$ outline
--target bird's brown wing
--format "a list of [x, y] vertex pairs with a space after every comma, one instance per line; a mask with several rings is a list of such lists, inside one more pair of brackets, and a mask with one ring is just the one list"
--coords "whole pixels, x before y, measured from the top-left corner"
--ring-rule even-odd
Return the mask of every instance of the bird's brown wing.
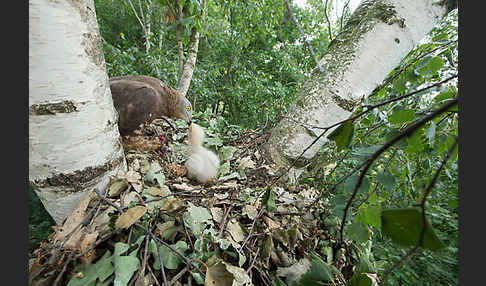
[[115, 108], [119, 115], [119, 129], [121, 134], [125, 135], [130, 133], [137, 129], [144, 122], [153, 120], [155, 116], [158, 98], [157, 92], [148, 84], [143, 82], [123, 79], [117, 80], [110, 80], [110, 87]]

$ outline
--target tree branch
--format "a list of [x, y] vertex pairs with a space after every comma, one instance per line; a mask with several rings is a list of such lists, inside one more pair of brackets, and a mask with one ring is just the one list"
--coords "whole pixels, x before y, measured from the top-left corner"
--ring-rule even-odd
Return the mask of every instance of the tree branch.
[[297, 19], [295, 15], [291, 9], [289, 2], [289, 0], [285, 0], [285, 4], [288, 12], [291, 16], [299, 31], [301, 35], [315, 62], [320, 72], [324, 72], [324, 70], [321, 66], [317, 57], [311, 45], [307, 39], [306, 40], [306, 36]]
[[387, 149], [403, 138], [412, 134], [419, 128], [432, 119], [439, 115], [443, 113], [456, 104], [457, 104], [458, 100], [456, 97], [455, 99], [436, 110], [432, 113], [424, 117], [410, 126], [404, 130], [398, 135], [386, 143], [369, 158], [366, 162], [366, 164], [362, 171], [352, 194], [345, 207], [342, 221], [340, 231], [340, 238], [341, 244], [343, 241], [343, 235], [344, 227], [346, 220], [347, 213], [351, 204], [354, 199], [367, 171], [371, 166], [374, 161]]
[[427, 227], [426, 220], [425, 204], [427, 199], [427, 197], [436, 183], [440, 173], [450, 158], [456, 147], [458, 143], [458, 138], [455, 138], [455, 142], [449, 149], [440, 166], [436, 171], [433, 178], [425, 190], [420, 206], [422, 211], [423, 227], [420, 234], [419, 240], [414, 248], [413, 248], [404, 256], [398, 261], [389, 269], [383, 274], [380, 284], [381, 284], [386, 280], [393, 270], [401, 264], [423, 244], [423, 241]]
[[332, 34], [331, 23], [329, 19], [327, 11], [328, 7], [328, 0], [326, 0], [324, 6], [325, 6], [324, 8], [324, 12], [326, 20], [328, 24], [328, 28], [329, 40], [332, 41]]

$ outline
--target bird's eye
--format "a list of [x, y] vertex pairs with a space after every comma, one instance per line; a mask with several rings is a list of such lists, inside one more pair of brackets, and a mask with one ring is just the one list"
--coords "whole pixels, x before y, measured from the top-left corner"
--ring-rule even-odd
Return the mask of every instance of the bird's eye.
[[186, 109], [187, 111], [191, 111], [191, 107], [189, 106], [187, 106]]

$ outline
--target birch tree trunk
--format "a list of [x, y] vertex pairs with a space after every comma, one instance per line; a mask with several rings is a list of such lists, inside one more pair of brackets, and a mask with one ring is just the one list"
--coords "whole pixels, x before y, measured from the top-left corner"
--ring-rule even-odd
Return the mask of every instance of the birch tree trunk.
[[[268, 141], [265, 146], [267, 153], [276, 164], [288, 168], [323, 131], [317, 127], [326, 127], [348, 118], [361, 99], [371, 93], [400, 62], [419, 42], [452, 8], [447, 8], [450, 1], [424, 0], [364, 0], [355, 11], [342, 32], [331, 44], [327, 52], [320, 61], [323, 72], [316, 68], [300, 90], [287, 115], [272, 131]], [[310, 160], [327, 140], [326, 136], [333, 132], [332, 128], [304, 153], [287, 175], [291, 181], [296, 180]]]
[[182, 29], [183, 9], [181, 5], [180, 6], [178, 0], [175, 0], [175, 4], [177, 11], [176, 17], [177, 17], [176, 33], [176, 37], [178, 46], [178, 84], [179, 86], [182, 77], [182, 73], [184, 65], [184, 49], [182, 37]]
[[112, 174], [126, 171], [126, 164], [117, 126], [117, 114], [113, 105], [95, 11], [93, 0], [71, 1], [29, 0], [29, 165], [29, 181], [47, 210], [59, 226], [83, 197], [94, 189], [105, 190]]
[[[191, 82], [196, 62], [197, 59], [198, 47], [200, 35], [199, 31], [194, 27], [192, 28], [191, 37], [188, 46], [188, 52], [183, 65], [182, 72], [179, 71], [179, 82], [177, 90], [181, 95], [186, 96], [188, 90]], [[207, 4], [207, 0], [202, 0], [202, 8], [203, 6], [200, 22], [204, 21]]]
[[150, 49], [151, 45], [150, 41], [151, 25], [151, 18], [153, 3], [148, 1], [144, 4], [146, 4], [145, 26], [144, 30], [145, 32], [145, 40], [146, 54], [149, 54]]

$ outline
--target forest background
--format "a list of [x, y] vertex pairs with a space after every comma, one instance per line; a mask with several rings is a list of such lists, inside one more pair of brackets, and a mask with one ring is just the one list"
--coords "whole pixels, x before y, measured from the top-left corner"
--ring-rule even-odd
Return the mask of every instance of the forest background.
[[[342, 30], [352, 12], [349, 2], [308, 0], [306, 6], [291, 4], [291, 8], [302, 30], [296, 25], [283, 1], [209, 1], [204, 20], [198, 19], [199, 1], [184, 0], [181, 5], [194, 12], [182, 19], [182, 41], [185, 46], [190, 42], [191, 30], [195, 27], [200, 33], [197, 60], [187, 96], [193, 105], [196, 118], [216, 118], [219, 131], [223, 134], [228, 128], [269, 130], [284, 115], [305, 80], [316, 66], [316, 62], [306, 43], [310, 45], [317, 58], [321, 58], [332, 41]], [[399, 247], [380, 233], [380, 223], [374, 215], [383, 209], [408, 207], [421, 201], [423, 192], [432, 180], [438, 168], [443, 165], [427, 201], [427, 214], [436, 234], [445, 246], [439, 253], [420, 249], [388, 277], [390, 285], [412, 284], [417, 285], [457, 285], [458, 273], [458, 179], [457, 150], [444, 165], [444, 158], [454, 144], [458, 131], [458, 113], [456, 108], [430, 121], [409, 138], [389, 148], [364, 183], [362, 202], [354, 207], [353, 214], [371, 232], [373, 260], [379, 273], [387, 269], [407, 254], [408, 249]], [[366, 98], [353, 114], [357, 114], [369, 106], [408, 94], [414, 95], [376, 109], [354, 122], [352, 140], [345, 145], [336, 140], [321, 147], [335, 151], [320, 154], [301, 177], [301, 183], [309, 184], [324, 192], [334, 189], [325, 199], [336, 217], [340, 216], [358, 176], [352, 176], [341, 182], [342, 178], [402, 129], [457, 95], [458, 17], [456, 8], [414, 49], [374, 92]], [[143, 74], [156, 77], [174, 87], [178, 86], [179, 66], [177, 24], [166, 1], [128, 0], [121, 1], [97, 0], [95, 4], [108, 75], [113, 76]], [[31, 192], [31, 218], [29, 225], [30, 249], [35, 248], [41, 238], [46, 236], [52, 223], [37, 215], [41, 210], [34, 206], [35, 197]], [[350, 238], [358, 242], [366, 241], [369, 236], [361, 231], [349, 232]], [[332, 172], [323, 170], [330, 162], [336, 163]]]

